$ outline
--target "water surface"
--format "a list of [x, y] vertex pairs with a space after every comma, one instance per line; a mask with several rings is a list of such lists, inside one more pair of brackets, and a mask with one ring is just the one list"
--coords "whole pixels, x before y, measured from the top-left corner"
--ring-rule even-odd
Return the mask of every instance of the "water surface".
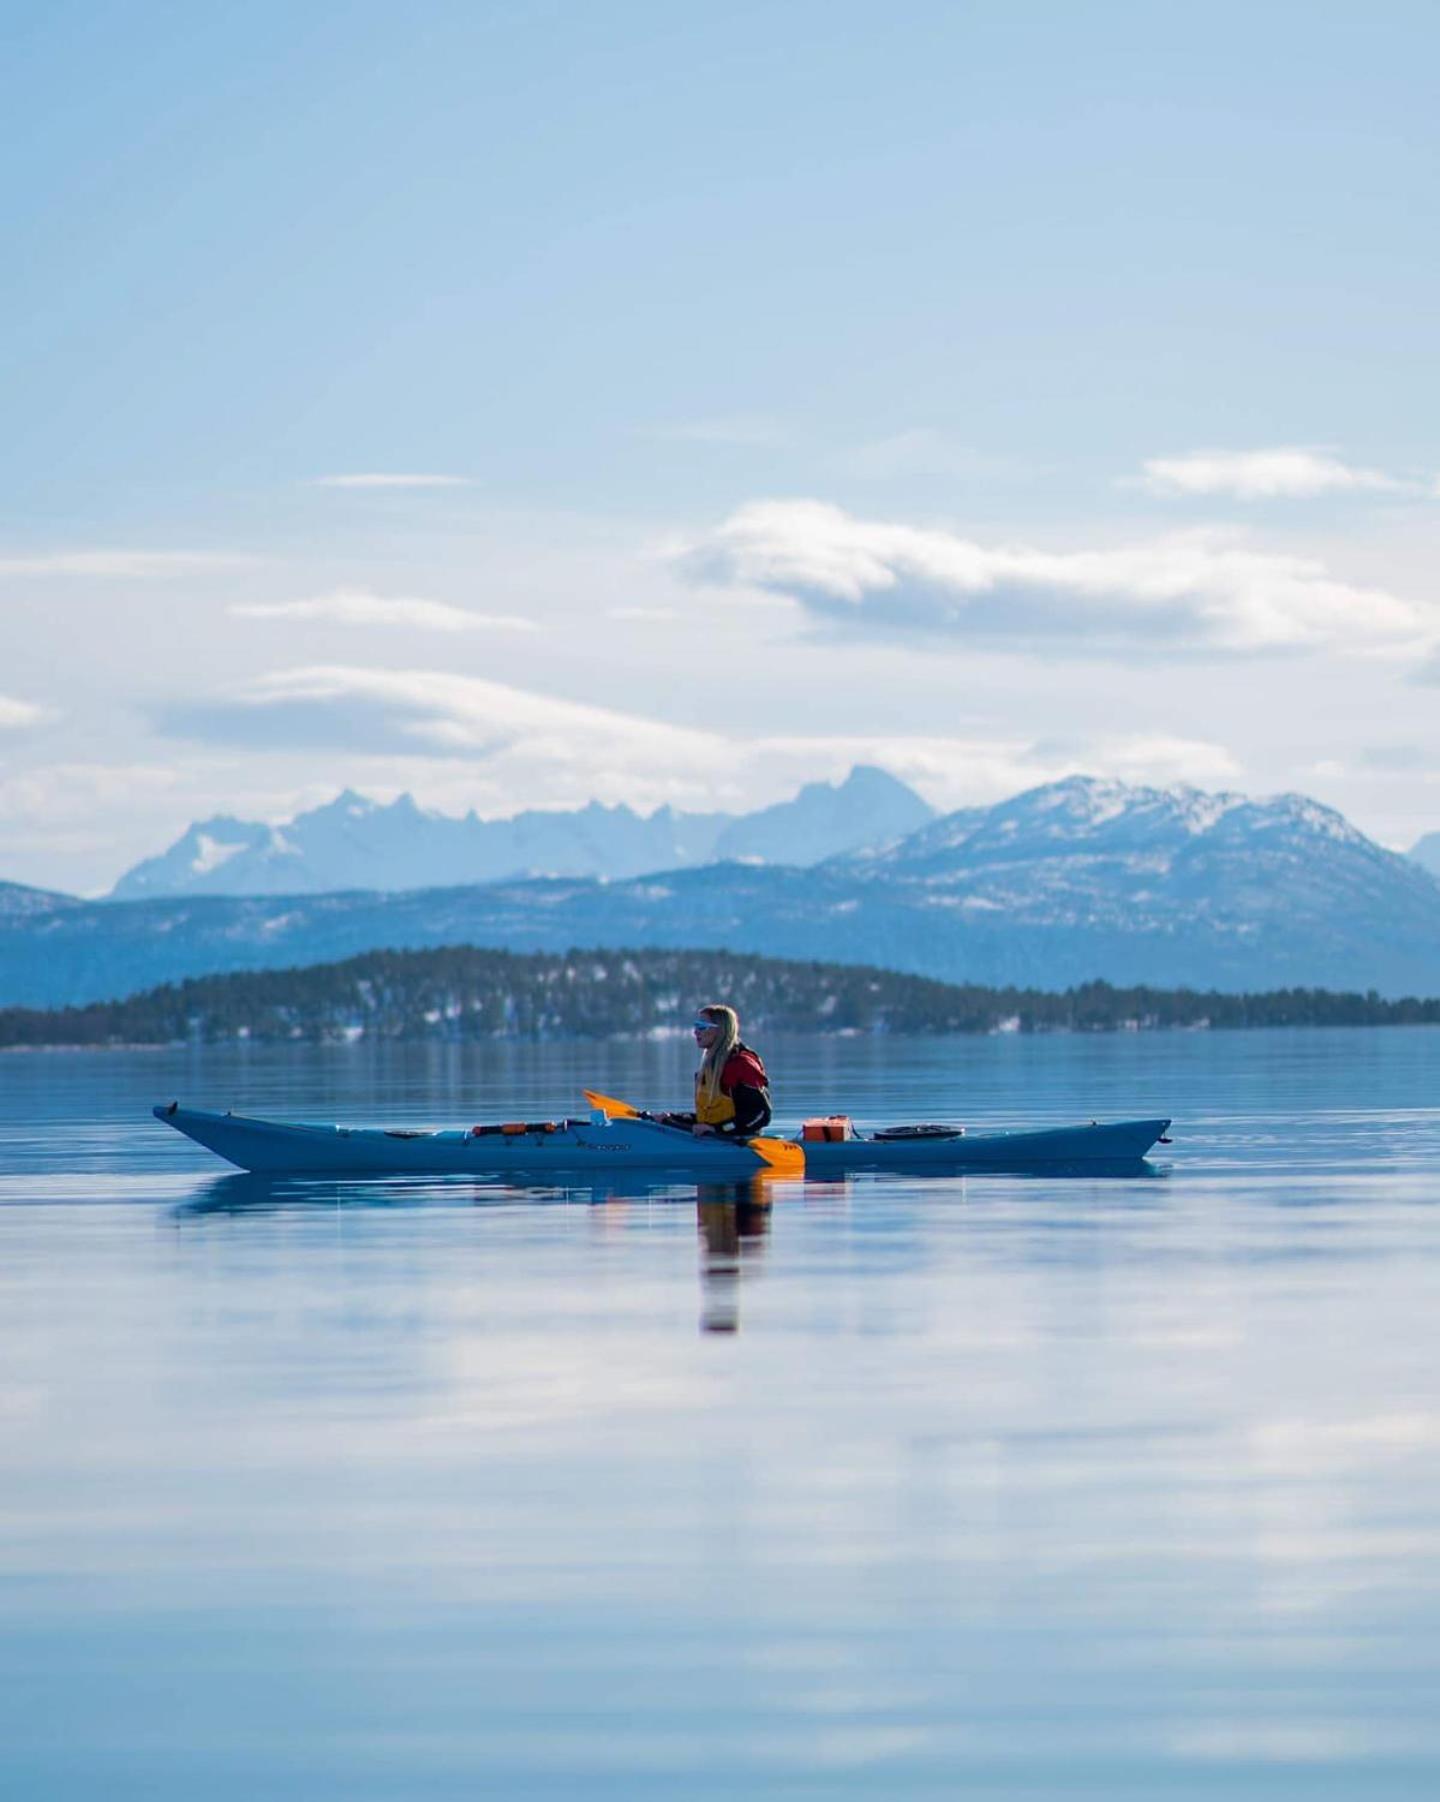
[[157, 1099], [311, 1119], [437, 1124], [564, 1113], [585, 1084], [650, 1103], [682, 1100], [686, 1048], [666, 1045], [14, 1054], [0, 1058], [0, 1794], [28, 1798], [831, 1797], [1431, 1797], [1440, 1787], [1440, 1342], [1440, 1031], [1401, 1030], [766, 1043], [786, 1117], [846, 1106], [871, 1125], [951, 1116], [975, 1127], [1173, 1113], [1176, 1143], [1142, 1180], [982, 1176], [776, 1185], [768, 1208], [724, 1190], [640, 1183], [520, 1190], [447, 1182], [254, 1186], [147, 1116]]

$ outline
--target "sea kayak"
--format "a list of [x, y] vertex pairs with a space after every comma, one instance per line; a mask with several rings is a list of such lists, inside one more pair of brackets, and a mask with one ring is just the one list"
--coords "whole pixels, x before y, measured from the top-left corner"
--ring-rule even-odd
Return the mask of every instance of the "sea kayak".
[[[433, 1130], [284, 1123], [169, 1105], [155, 1106], [154, 1116], [243, 1170], [272, 1175], [357, 1176], [408, 1174], [512, 1178], [620, 1169], [674, 1172], [703, 1181], [745, 1181], [766, 1171], [766, 1160], [742, 1144], [698, 1137], [647, 1118], [587, 1119]], [[801, 1141], [806, 1176], [835, 1177], [862, 1171], [950, 1173], [973, 1169], [1017, 1170], [1135, 1164], [1165, 1135], [1169, 1120], [1149, 1119], [1002, 1133], [967, 1133], [959, 1129], [914, 1129], [913, 1136], [871, 1133], [834, 1141]]]

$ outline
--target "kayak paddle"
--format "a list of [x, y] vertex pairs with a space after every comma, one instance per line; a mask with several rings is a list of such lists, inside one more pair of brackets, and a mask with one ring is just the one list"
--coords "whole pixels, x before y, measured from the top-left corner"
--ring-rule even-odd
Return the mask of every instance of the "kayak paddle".
[[[751, 1137], [741, 1141], [769, 1167], [780, 1174], [798, 1176], [804, 1173], [804, 1151], [798, 1144], [778, 1139], [765, 1137]], [[582, 1091], [589, 1105], [617, 1118], [643, 1118], [640, 1110], [621, 1100], [588, 1089]]]
[[610, 1115], [619, 1118], [642, 1117], [640, 1110], [621, 1100], [585, 1088], [582, 1092], [587, 1101], [592, 1107], [601, 1109]]

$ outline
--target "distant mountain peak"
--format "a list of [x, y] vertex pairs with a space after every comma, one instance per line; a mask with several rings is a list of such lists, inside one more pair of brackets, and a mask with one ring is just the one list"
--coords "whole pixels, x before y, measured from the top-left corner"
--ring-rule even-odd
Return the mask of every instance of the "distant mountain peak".
[[862, 792], [914, 798], [914, 791], [899, 778], [879, 766], [871, 764], [856, 764], [842, 780], [835, 784], [817, 783], [805, 785], [809, 788], [833, 787], [838, 793], [852, 796]]
[[311, 810], [311, 814], [347, 813], [352, 814], [369, 814], [379, 810], [383, 804], [346, 786], [330, 802], [322, 804]]
[[1161, 808], [1180, 817], [1204, 818], [1246, 803], [1246, 797], [1237, 793], [1204, 791], [1184, 783], [1165, 787], [1128, 783], [1119, 778], [1077, 774], [1025, 790], [1001, 807], [1020, 807], [1032, 812], [1067, 810], [1096, 823], [1141, 808]]
[[873, 766], [861, 765], [839, 783], [809, 783], [793, 799], [745, 816], [679, 813], [666, 805], [645, 816], [626, 803], [593, 800], [575, 809], [531, 809], [497, 821], [427, 812], [406, 792], [384, 803], [345, 786], [330, 800], [277, 827], [220, 816], [191, 826], [167, 851], [128, 870], [111, 893], [115, 900], [190, 893], [252, 895], [456, 886], [541, 874], [612, 879], [730, 859], [753, 863], [816, 863], [836, 854], [903, 837], [932, 817], [932, 810], [900, 780]]
[[793, 798], [736, 820], [720, 835], [715, 854], [729, 861], [775, 863], [810, 866], [836, 856], [903, 839], [934, 818], [934, 810], [905, 783], [874, 766], [854, 766], [841, 782], [817, 781], [805, 784]]
[[1322, 836], [1349, 843], [1371, 843], [1340, 811], [1292, 790], [1253, 804], [1259, 809], [1267, 809], [1273, 816]]

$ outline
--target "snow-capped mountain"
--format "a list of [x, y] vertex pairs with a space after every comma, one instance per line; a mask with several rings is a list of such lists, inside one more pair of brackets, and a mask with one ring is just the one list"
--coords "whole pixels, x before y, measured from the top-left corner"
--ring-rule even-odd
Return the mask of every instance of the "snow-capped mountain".
[[810, 783], [792, 799], [749, 815], [680, 813], [665, 806], [646, 817], [625, 806], [590, 805], [573, 811], [531, 810], [497, 821], [422, 811], [408, 794], [386, 805], [349, 791], [279, 827], [220, 816], [192, 825], [165, 853], [136, 865], [115, 884], [113, 900], [189, 894], [307, 894], [360, 888], [386, 891], [489, 882], [527, 875], [590, 876], [609, 880], [730, 859], [807, 864], [869, 844], [890, 842], [929, 821], [934, 812], [912, 789], [880, 769], [857, 766], [841, 784]]
[[1354, 880], [1361, 870], [1406, 885], [1414, 873], [1405, 860], [1375, 844], [1337, 812], [1296, 793], [1258, 800], [1234, 793], [1208, 793], [1187, 787], [1156, 789], [1076, 776], [1023, 793], [990, 809], [968, 809], [944, 817], [881, 852], [833, 861], [869, 878], [985, 893], [994, 903], [1029, 914], [1046, 909], [1046, 896], [1109, 898], [1126, 906], [1153, 901], [1160, 907], [1182, 899], [1226, 909], [1249, 882], [1257, 904], [1272, 896], [1282, 875], [1287, 889], [1308, 869], [1336, 878], [1343, 869]]
[[121, 996], [175, 977], [228, 969], [286, 967], [373, 949], [471, 943], [500, 948], [562, 950], [575, 946], [718, 948], [884, 966], [953, 980], [1059, 988], [1093, 978], [1234, 991], [1300, 986], [1440, 996], [1440, 885], [1413, 860], [1380, 848], [1333, 811], [1296, 794], [1261, 800], [1075, 778], [934, 821], [884, 849], [834, 857], [812, 866], [731, 862], [613, 881], [553, 877], [387, 894], [350, 892], [285, 898], [192, 896], [133, 902], [31, 904], [0, 918], [0, 1002], [42, 1005]]
[[880, 855], [835, 860], [827, 868], [851, 873], [915, 904], [1002, 927], [1013, 945], [1023, 933], [1078, 934], [1090, 943], [1096, 973], [1117, 974], [1146, 947], [1172, 948], [1183, 964], [1171, 980], [1234, 987], [1242, 965], [1255, 969], [1244, 981], [1412, 989], [1422, 980], [1440, 987], [1440, 886], [1410, 860], [1381, 848], [1333, 810], [1296, 793], [1260, 800], [1237, 794], [1143, 788], [1079, 777], [1031, 790], [986, 811], [948, 815]]

